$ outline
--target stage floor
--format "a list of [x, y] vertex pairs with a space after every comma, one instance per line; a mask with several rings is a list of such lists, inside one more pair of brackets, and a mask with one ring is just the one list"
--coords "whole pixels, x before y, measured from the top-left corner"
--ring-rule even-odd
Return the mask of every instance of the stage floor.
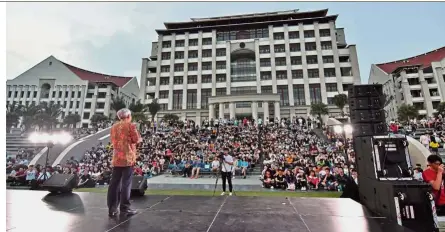
[[130, 217], [120, 216], [114, 219], [108, 217], [106, 205], [106, 194], [100, 193], [77, 193], [55, 196], [50, 195], [45, 191], [7, 190], [7, 231], [15, 232], [24, 231], [81, 232], [120, 232], [129, 231], [133, 232], [192, 231], [202, 232], [217, 231], [228, 232], [253, 231], [257, 232], [266, 231], [325, 232], [387, 232], [412, 232], [382, 218], [373, 217], [359, 204], [349, 199], [315, 198], [254, 197], [219, 196], [215, 197], [187, 196], [146, 196], [133, 199], [132, 206], [140, 212]]

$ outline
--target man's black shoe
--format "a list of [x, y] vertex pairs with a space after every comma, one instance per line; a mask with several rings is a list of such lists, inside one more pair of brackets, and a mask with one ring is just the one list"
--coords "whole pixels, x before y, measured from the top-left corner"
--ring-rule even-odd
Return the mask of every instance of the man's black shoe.
[[120, 212], [128, 215], [132, 215], [137, 214], [137, 211], [132, 209], [124, 209], [126, 210], [122, 209], [119, 211], [122, 211]]
[[116, 210], [109, 210], [109, 217], [115, 217], [118, 213], [118, 211]]

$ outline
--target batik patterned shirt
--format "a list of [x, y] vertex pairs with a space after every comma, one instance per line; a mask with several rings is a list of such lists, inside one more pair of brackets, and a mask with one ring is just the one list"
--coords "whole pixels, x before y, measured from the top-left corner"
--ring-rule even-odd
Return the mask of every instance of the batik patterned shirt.
[[132, 166], [136, 163], [137, 153], [136, 145], [140, 139], [140, 135], [137, 130], [136, 125], [130, 122], [125, 122], [121, 121], [116, 123], [112, 126], [110, 136], [111, 142], [113, 146], [113, 154], [112, 163], [113, 167], [123, 167]]

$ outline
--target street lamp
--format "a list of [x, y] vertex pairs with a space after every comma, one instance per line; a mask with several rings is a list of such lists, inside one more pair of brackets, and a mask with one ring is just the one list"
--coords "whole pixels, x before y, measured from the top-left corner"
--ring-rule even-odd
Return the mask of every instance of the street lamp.
[[[46, 154], [45, 164], [45, 168], [47, 168], [48, 164], [49, 154], [51, 148], [56, 144], [60, 144], [65, 145], [69, 143], [72, 139], [72, 135], [66, 132], [62, 131], [60, 132], [53, 133], [37, 132], [32, 132], [28, 138], [29, 141], [36, 144], [46, 144], [47, 149]], [[44, 180], [46, 180], [47, 179], [46, 172], [45, 173]]]

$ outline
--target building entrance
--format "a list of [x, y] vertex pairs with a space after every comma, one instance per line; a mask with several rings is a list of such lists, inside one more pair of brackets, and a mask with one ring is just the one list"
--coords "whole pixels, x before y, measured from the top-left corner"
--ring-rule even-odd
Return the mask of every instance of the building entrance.
[[245, 118], [249, 120], [252, 120], [253, 118], [251, 112], [250, 114], [246, 113], [248, 114], [236, 114], [235, 118], [238, 120], [243, 120]]

